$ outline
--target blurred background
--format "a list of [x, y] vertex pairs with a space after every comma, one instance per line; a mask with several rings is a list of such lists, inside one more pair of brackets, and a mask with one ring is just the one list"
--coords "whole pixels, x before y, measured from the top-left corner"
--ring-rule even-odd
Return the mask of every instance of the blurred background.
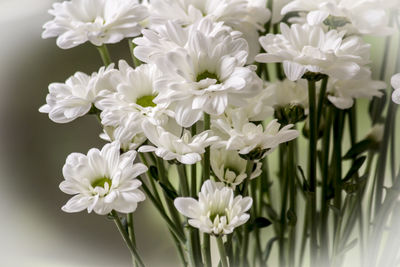
[[[70, 50], [62, 50], [57, 47], [54, 39], [41, 40], [42, 25], [51, 18], [47, 12], [54, 0], [0, 0], [0, 126], [0, 210], [2, 217], [0, 228], [1, 243], [0, 252], [0, 266], [58, 267], [67, 266], [85, 267], [94, 266], [131, 266], [130, 255], [113, 222], [102, 216], [87, 213], [67, 214], [60, 209], [70, 197], [59, 190], [58, 185], [63, 179], [61, 170], [67, 155], [73, 152], [85, 153], [92, 147], [101, 147], [104, 143], [97, 137], [101, 130], [94, 117], [84, 117], [66, 125], [52, 123], [45, 114], [38, 113], [38, 108], [45, 103], [48, 84], [52, 82], [63, 82], [78, 70], [88, 73], [96, 71], [102, 64], [96, 49], [87, 44]], [[179, 266], [176, 254], [166, 227], [151, 204], [147, 201], [140, 205], [135, 215], [135, 223], [138, 247], [148, 266]], [[360, 113], [365, 115], [358, 121], [359, 137], [365, 137], [370, 127], [367, 112], [367, 101], [361, 101], [359, 105]], [[110, 46], [114, 58], [128, 58], [127, 41], [117, 45]], [[375, 46], [373, 59], [380, 63], [382, 39], [378, 41], [371, 39]], [[376, 71], [380, 65], [374, 65]]]

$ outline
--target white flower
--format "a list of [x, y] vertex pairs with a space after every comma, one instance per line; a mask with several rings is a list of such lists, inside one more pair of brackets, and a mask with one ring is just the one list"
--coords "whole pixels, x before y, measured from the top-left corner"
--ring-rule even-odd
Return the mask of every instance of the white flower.
[[299, 134], [297, 130], [290, 130], [294, 126], [290, 124], [280, 129], [280, 124], [275, 120], [271, 121], [265, 128], [260, 124], [258, 125], [248, 122], [248, 119], [244, 115], [239, 112], [234, 112], [233, 114], [229, 114], [229, 117], [220, 117], [212, 120], [212, 130], [222, 139], [216, 142], [212, 147], [219, 148], [224, 148], [228, 150], [235, 150], [239, 152], [239, 154], [247, 154], [251, 153], [250, 157], [257, 159], [264, 157], [275, 149], [279, 144], [284, 143], [297, 138]]
[[[234, 189], [238, 185], [242, 183], [247, 177], [246, 169], [247, 161], [239, 156], [239, 154], [235, 151], [227, 151], [224, 149], [219, 150], [213, 149], [211, 152], [211, 167], [213, 172], [218, 179]], [[258, 177], [261, 173], [261, 163], [257, 163], [254, 171], [253, 169], [250, 179]]]
[[216, 22], [221, 22], [235, 30], [242, 32], [250, 47], [249, 63], [253, 61], [254, 57], [259, 51], [260, 48], [257, 42], [258, 36], [258, 30], [262, 31], [264, 24], [270, 19], [270, 12], [265, 5], [260, 4], [253, 0], [152, 0], [150, 7], [152, 25], [163, 25], [168, 20], [172, 20], [177, 22], [184, 27], [192, 24], [204, 17], [211, 19]]
[[285, 17], [283, 16], [285, 15], [281, 14], [282, 8], [290, 2], [293, 0], [273, 0], [272, 15], [271, 21], [273, 25], [274, 24], [278, 23]]
[[233, 189], [226, 187], [221, 183], [216, 183], [210, 180], [204, 181], [204, 183], [199, 194], [199, 201], [192, 198], [186, 198], [180, 197], [175, 199], [174, 204], [178, 211], [189, 218], [188, 223], [202, 232], [215, 235], [228, 234], [232, 233], [235, 228], [247, 222], [250, 217], [251, 216], [245, 212], [251, 208], [252, 202], [252, 198], [239, 196], [234, 196]]
[[392, 95], [392, 101], [397, 104], [400, 104], [400, 73], [399, 73], [395, 75], [391, 78], [391, 84], [392, 86], [395, 90]]
[[148, 121], [143, 121], [142, 126], [143, 131], [146, 136], [155, 146], [142, 146], [139, 148], [139, 152], [154, 152], [159, 157], [167, 161], [172, 160], [176, 160], [184, 164], [193, 164], [201, 160], [201, 155], [205, 152], [205, 148], [218, 139], [216, 136], [210, 136], [211, 132], [209, 131], [205, 131], [193, 137], [191, 135], [188, 131], [184, 130], [182, 136], [180, 136], [168, 131], [162, 127], [154, 125]]
[[72, 121], [87, 114], [98, 99], [99, 92], [106, 90], [113, 90], [110, 81], [110, 77], [115, 70], [113, 69], [114, 65], [112, 64], [106, 68], [102, 66], [98, 73], [94, 73], [90, 76], [81, 72], [77, 72], [64, 83], [53, 83], [49, 85], [49, 93], [46, 98], [47, 103], [38, 110], [43, 113], [48, 113], [51, 120], [57, 123], [67, 123]]
[[[102, 92], [102, 99], [96, 102], [96, 107], [103, 111], [101, 115], [103, 125], [117, 127], [121, 125], [136, 123], [137, 133], [140, 133], [141, 123], [144, 119], [150, 120], [155, 124], [164, 124], [168, 119], [165, 105], [156, 105], [153, 101], [158, 94], [153, 84], [161, 75], [156, 66], [148, 64], [144, 64], [134, 69], [128, 65], [124, 60], [119, 61], [119, 70], [115, 72], [111, 80], [116, 92]], [[135, 126], [133, 124], [131, 128]]]
[[348, 34], [363, 34], [386, 35], [391, 34], [393, 30], [388, 27], [389, 21], [389, 13], [385, 5], [376, 0], [370, 1], [372, 0], [296, 0], [291, 2], [282, 9], [282, 14], [286, 14], [290, 12], [299, 11], [309, 12], [307, 16], [308, 23], [315, 25], [321, 25], [330, 16], [335, 20], [340, 21], [340, 24], [345, 24], [339, 28], [346, 30]]
[[272, 91], [274, 98], [274, 106], [279, 107], [292, 106], [297, 105], [302, 107], [306, 110], [308, 110], [308, 90], [307, 83], [304, 79], [294, 82], [287, 79], [281, 81], [277, 81], [273, 83], [269, 84], [266, 90]]
[[74, 196], [61, 209], [66, 212], [79, 212], [87, 208], [89, 213], [93, 211], [98, 214], [105, 215], [114, 210], [125, 213], [129, 213], [135, 211], [137, 203], [145, 200], [145, 195], [138, 189], [142, 184], [136, 177], [147, 171], [147, 167], [141, 163], [133, 164], [137, 151], [130, 151], [120, 155], [120, 147], [117, 141], [113, 143], [105, 145], [102, 150], [94, 149], [89, 150], [87, 155], [79, 153], [73, 153], [69, 155], [63, 168], [63, 173], [65, 180], [60, 184], [60, 188], [63, 192]]
[[370, 70], [364, 69], [364, 74], [359, 77], [355, 77], [355, 79], [348, 80], [344, 80], [330, 79], [328, 85], [328, 98], [330, 102], [340, 109], [347, 109], [352, 107], [354, 103], [354, 99], [362, 98], [366, 98], [370, 99], [375, 96], [380, 97], [384, 94], [380, 91], [386, 88], [386, 83], [382, 81], [372, 80]]
[[123, 151], [135, 150], [147, 140], [146, 136], [139, 130], [139, 132], [137, 128], [138, 126], [135, 120], [126, 120], [124, 123], [115, 128], [111, 126], [105, 126], [102, 134], [100, 134], [100, 138], [104, 140], [109, 142], [118, 141], [120, 144]]
[[155, 84], [159, 91], [159, 95], [153, 101], [158, 104], [166, 104], [175, 110], [175, 120], [183, 127], [189, 127], [199, 120], [204, 112], [213, 115], [219, 115], [223, 113], [228, 105], [239, 106], [246, 105], [246, 99], [254, 96], [262, 89], [262, 80], [256, 75], [254, 66], [245, 67], [247, 55], [247, 46], [245, 40], [240, 38], [234, 38], [229, 34], [220, 35], [212, 37], [194, 29], [190, 33], [188, 44], [185, 48], [176, 48], [163, 56], [157, 57], [156, 63], [163, 75]]
[[332, 30], [326, 33], [321, 27], [317, 26], [293, 24], [290, 28], [282, 22], [280, 25], [282, 33], [277, 35], [269, 34], [260, 38], [260, 42], [267, 53], [257, 55], [256, 61], [268, 63], [279, 62], [283, 62], [284, 70], [287, 77], [293, 81], [300, 79], [306, 72], [310, 72], [326, 74], [335, 78], [344, 80], [353, 78], [360, 71], [361, 67], [369, 62], [369, 52], [369, 45], [365, 44], [359, 37], [354, 36], [343, 38], [345, 32], [339, 32]]
[[137, 0], [73, 0], [53, 4], [53, 8], [48, 11], [55, 18], [43, 25], [44, 31], [41, 37], [46, 38], [57, 37], [57, 44], [60, 48], [67, 49], [75, 47], [88, 41], [97, 46], [109, 43], [117, 43], [127, 37], [133, 37], [139, 35], [141, 30], [140, 22], [148, 16], [148, 12], [145, 6], [138, 4]]

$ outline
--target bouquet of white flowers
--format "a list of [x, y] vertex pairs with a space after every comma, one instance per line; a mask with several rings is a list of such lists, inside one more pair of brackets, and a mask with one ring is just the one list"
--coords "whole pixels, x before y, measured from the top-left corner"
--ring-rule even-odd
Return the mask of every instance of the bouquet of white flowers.
[[[66, 158], [60, 190], [73, 196], [62, 209], [66, 212], [92, 211], [113, 219], [132, 254], [134, 266], [144, 267], [135, 239], [133, 213], [141, 201], [151, 201], [168, 227], [183, 266], [212, 266], [213, 262], [221, 266], [265, 266], [275, 261], [281, 266], [343, 266], [346, 262], [346, 253], [359, 248], [360, 266], [397, 266], [399, 258], [399, 241], [384, 237], [399, 234], [395, 227], [400, 221], [400, 172], [395, 149], [396, 133], [395, 126], [397, 106], [400, 102], [400, 72], [400, 49], [396, 48], [392, 55], [388, 49], [398, 43], [400, 3], [394, 0], [222, 0], [71, 0], [54, 4], [49, 12], [54, 18], [44, 25], [43, 38], [56, 37], [59, 48], [69, 49], [90, 41], [99, 52], [104, 65], [92, 75], [77, 72], [63, 83], [50, 83], [46, 104], [38, 110], [57, 123], [67, 123], [84, 116], [96, 117], [104, 130], [99, 137], [108, 142], [101, 150], [93, 148], [87, 154], [73, 153]], [[376, 35], [385, 42], [380, 71], [371, 71], [371, 45], [365, 41], [365, 35]], [[357, 120], [360, 116], [356, 102], [362, 98], [369, 100], [370, 133], [357, 136]], [[113, 58], [106, 46], [128, 40], [132, 63]], [[211, 259], [211, 241], [217, 243], [219, 258]]]

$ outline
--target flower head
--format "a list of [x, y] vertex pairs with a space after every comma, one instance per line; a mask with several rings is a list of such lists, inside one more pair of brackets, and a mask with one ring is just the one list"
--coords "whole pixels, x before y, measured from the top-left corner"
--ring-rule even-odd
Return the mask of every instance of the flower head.
[[104, 90], [108, 90], [113, 91], [112, 86], [110, 83], [110, 78], [115, 70], [113, 69], [114, 65], [112, 64], [106, 68], [107, 67], [101, 67], [98, 73], [94, 73], [90, 76], [81, 72], [77, 72], [64, 83], [53, 83], [49, 85], [49, 93], [46, 98], [47, 103], [38, 110], [43, 113], [48, 113], [51, 120], [57, 123], [67, 123], [72, 121], [79, 117], [81, 117], [88, 113], [98, 99], [99, 93]]
[[233, 232], [235, 228], [247, 222], [250, 217], [251, 216], [245, 212], [251, 208], [252, 200], [250, 197], [234, 196], [233, 189], [226, 187], [221, 183], [217, 183], [210, 180], [207, 180], [202, 186], [198, 201], [192, 198], [184, 198], [180, 197], [175, 199], [174, 203], [177, 210], [185, 216], [189, 218], [188, 223], [202, 232], [216, 235], [229, 234]]
[[392, 95], [392, 101], [396, 103], [396, 104], [400, 104], [400, 73], [399, 73], [395, 75], [391, 78], [391, 84], [392, 86], [395, 90]]
[[66, 212], [79, 212], [85, 209], [89, 212], [93, 211], [100, 215], [105, 215], [114, 210], [125, 213], [129, 213], [135, 211], [137, 204], [145, 199], [145, 195], [138, 189], [142, 184], [136, 177], [147, 171], [147, 167], [141, 163], [133, 164], [136, 156], [136, 151], [130, 151], [120, 155], [120, 147], [117, 141], [103, 147], [101, 151], [97, 149], [90, 149], [87, 155], [79, 153], [73, 153], [69, 155], [63, 168], [63, 173], [65, 180], [60, 185], [60, 189], [65, 193], [75, 195], [61, 208]]
[[369, 45], [365, 44], [358, 36], [344, 37], [345, 32], [339, 32], [332, 30], [326, 33], [321, 27], [317, 26], [294, 24], [289, 28], [285, 23], [280, 24], [282, 34], [269, 34], [260, 38], [260, 42], [267, 53], [258, 54], [255, 61], [267, 63], [283, 62], [284, 69], [285, 73], [289, 80], [295, 81], [303, 77], [306, 72], [320, 73], [328, 75], [335, 78], [345, 80], [350, 79], [357, 75], [360, 71], [361, 67], [368, 63]]
[[67, 49], [75, 47], [88, 41], [97, 46], [109, 43], [117, 43], [127, 37], [133, 37], [139, 35], [141, 30], [140, 22], [144, 20], [149, 15], [146, 7], [139, 4], [137, 0], [73, 0], [53, 4], [53, 8], [48, 11], [55, 18], [43, 25], [44, 31], [41, 37], [46, 38], [57, 37], [57, 44], [60, 48]]

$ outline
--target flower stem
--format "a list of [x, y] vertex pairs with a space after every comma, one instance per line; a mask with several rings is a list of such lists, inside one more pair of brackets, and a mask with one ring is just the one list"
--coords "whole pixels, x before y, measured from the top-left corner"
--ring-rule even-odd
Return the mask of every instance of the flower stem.
[[218, 248], [220, 256], [220, 260], [222, 265], [222, 267], [226, 267], [230, 266], [228, 264], [227, 257], [224, 244], [223, 241], [222, 236], [217, 236], [219, 237], [216, 237]]
[[136, 248], [129, 238], [129, 235], [125, 230], [122, 224], [118, 214], [117, 212], [113, 210], [111, 213], [111, 214], [113, 217], [115, 223], [125, 242], [133, 256], [140, 267], [144, 267], [145, 266]]
[[296, 234], [296, 225], [297, 221], [296, 214], [296, 187], [295, 180], [296, 174], [295, 172], [296, 168], [295, 155], [294, 157], [295, 150], [294, 152], [295, 140], [288, 143], [289, 148], [288, 149], [288, 160], [287, 164], [289, 169], [288, 172], [289, 188], [289, 192], [290, 203], [289, 210], [293, 217], [289, 223], [290, 227], [289, 238], [289, 267], [293, 267], [295, 264], [295, 256]]
[[308, 170], [309, 174], [310, 198], [309, 196], [310, 216], [309, 218], [310, 222], [309, 226], [310, 236], [310, 254], [311, 266], [315, 266], [315, 256], [318, 248], [317, 243], [317, 232], [315, 231], [317, 228], [316, 200], [316, 175], [317, 167], [316, 163], [317, 157], [317, 136], [316, 97], [316, 81], [312, 79], [308, 79], [309, 105], [309, 126], [310, 130], [309, 141], [309, 163]]
[[[127, 213], [127, 217], [128, 231], [129, 237], [132, 243], [132, 244], [136, 246], [136, 241], [134, 231], [133, 213], [129, 213], [128, 215]], [[132, 256], [133, 261], [133, 265], [136, 267], [137, 265], [136, 259], [133, 257]]]
[[141, 65], [142, 63], [139, 59], [135, 57], [134, 52], [134, 48], [137, 46], [135, 45], [137, 44], [133, 43], [133, 39], [128, 39], [129, 48], [133, 64], [134, 64], [134, 67], [137, 67]]
[[[203, 182], [209, 179], [210, 179], [210, 147], [207, 147], [205, 150], [203, 165]], [[206, 113], [204, 113], [204, 131], [206, 131], [210, 129], [210, 115]]]
[[110, 65], [112, 61], [111, 58], [110, 54], [106, 45], [104, 44], [101, 46], [97, 46], [97, 48], [99, 52], [104, 65], [105, 66], [106, 66]]
[[203, 242], [202, 251], [204, 259], [203, 259], [205, 267], [212, 267], [211, 262], [210, 242], [210, 235], [206, 233], [204, 233], [203, 236]]

